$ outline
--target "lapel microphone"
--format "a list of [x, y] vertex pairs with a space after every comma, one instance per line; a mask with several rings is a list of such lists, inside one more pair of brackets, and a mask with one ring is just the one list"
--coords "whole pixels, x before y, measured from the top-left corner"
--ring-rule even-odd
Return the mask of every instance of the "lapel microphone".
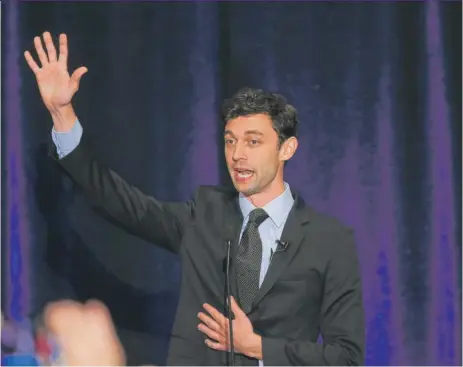
[[282, 252], [286, 251], [289, 246], [289, 242], [285, 241], [276, 240], [275, 242], [277, 245], [277, 246], [274, 252], [271, 248], [270, 263], [273, 259], [274, 255], [278, 252]]
[[276, 240], [277, 247], [275, 251], [275, 253], [277, 252], [286, 251], [289, 246], [289, 242], [285, 241]]
[[232, 242], [228, 239], [227, 244], [226, 271], [226, 290], [227, 296], [226, 303], [226, 307], [228, 315], [229, 327], [229, 345], [230, 365], [233, 366], [235, 365], [234, 358], [235, 357], [234, 353], [233, 330], [232, 322], [231, 299], [230, 274], [231, 254], [231, 244]]

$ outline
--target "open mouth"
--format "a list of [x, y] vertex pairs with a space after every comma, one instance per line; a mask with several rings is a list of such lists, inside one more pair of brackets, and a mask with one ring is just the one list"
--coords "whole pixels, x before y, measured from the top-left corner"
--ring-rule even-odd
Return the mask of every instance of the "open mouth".
[[254, 174], [255, 173], [251, 170], [243, 169], [236, 169], [234, 170], [235, 174], [235, 180], [239, 182], [245, 182], [249, 180]]

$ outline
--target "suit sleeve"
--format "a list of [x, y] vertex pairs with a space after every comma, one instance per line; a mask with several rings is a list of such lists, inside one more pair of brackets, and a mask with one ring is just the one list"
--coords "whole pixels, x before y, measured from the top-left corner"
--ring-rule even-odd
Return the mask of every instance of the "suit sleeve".
[[303, 340], [291, 341], [284, 339], [262, 338], [262, 345], [263, 361], [265, 366], [274, 365], [322, 365], [353, 366], [364, 365], [364, 341], [365, 337], [364, 314], [359, 265], [353, 233], [350, 231], [336, 234], [332, 240], [335, 241], [326, 270], [324, 284], [324, 291], [321, 309], [321, 320], [320, 329], [323, 340], [322, 344]]
[[169, 203], [159, 201], [142, 193], [139, 189], [127, 183], [115, 172], [98, 161], [95, 157], [87, 137], [84, 133], [78, 146], [60, 160], [55, 144], [50, 140], [50, 154], [60, 165], [81, 189], [85, 195], [105, 218], [134, 235], [147, 240], [175, 253], [178, 253], [185, 224], [191, 219], [194, 209], [194, 201]]

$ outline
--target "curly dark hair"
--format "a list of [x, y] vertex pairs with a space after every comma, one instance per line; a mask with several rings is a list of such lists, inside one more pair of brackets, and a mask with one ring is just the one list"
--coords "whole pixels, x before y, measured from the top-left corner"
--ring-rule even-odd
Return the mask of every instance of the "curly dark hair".
[[291, 105], [287, 103], [285, 97], [279, 94], [264, 92], [262, 89], [242, 88], [230, 98], [225, 100], [222, 106], [222, 117], [225, 123], [237, 117], [258, 114], [266, 114], [271, 118], [274, 129], [278, 135], [279, 139], [279, 145], [289, 138], [297, 135], [298, 118], [296, 109]]

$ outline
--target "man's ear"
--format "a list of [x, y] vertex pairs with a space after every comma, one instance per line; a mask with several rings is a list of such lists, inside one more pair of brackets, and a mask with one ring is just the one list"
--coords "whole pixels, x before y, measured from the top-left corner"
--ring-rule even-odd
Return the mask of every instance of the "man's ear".
[[293, 157], [297, 149], [298, 145], [298, 141], [296, 137], [291, 137], [284, 141], [280, 148], [280, 150], [279, 157], [281, 161], [287, 161]]

